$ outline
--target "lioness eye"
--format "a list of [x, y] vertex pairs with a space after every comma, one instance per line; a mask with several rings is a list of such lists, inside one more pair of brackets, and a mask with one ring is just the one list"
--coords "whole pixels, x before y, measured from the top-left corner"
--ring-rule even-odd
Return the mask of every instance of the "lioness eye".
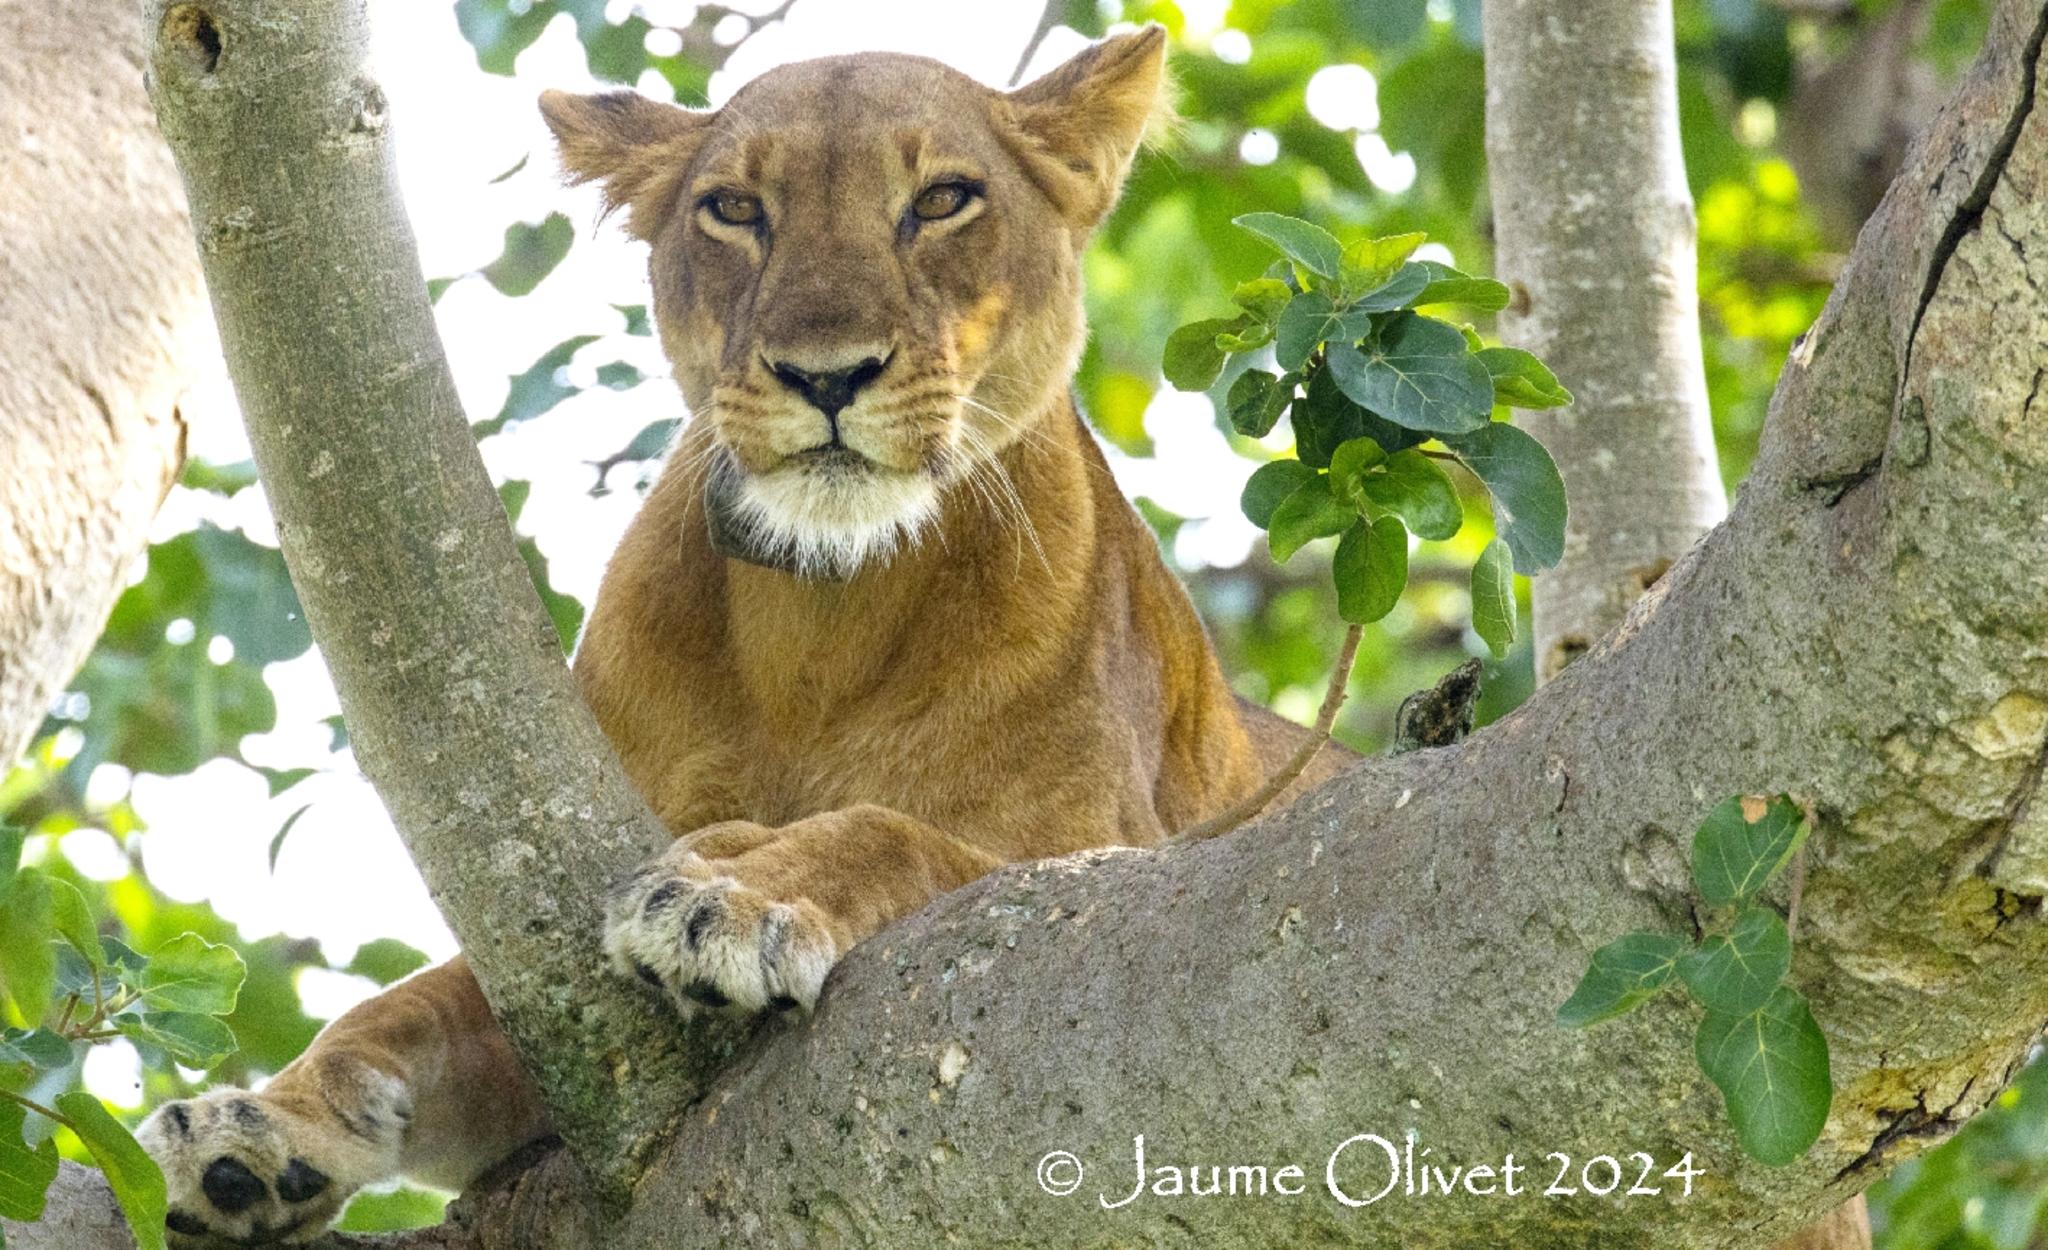
[[930, 186], [920, 193], [913, 204], [913, 213], [919, 220], [936, 221], [956, 215], [970, 203], [978, 190], [968, 184], [957, 182], [944, 182]]
[[757, 224], [762, 218], [762, 207], [758, 198], [735, 191], [719, 190], [707, 195], [702, 203], [718, 221], [728, 225], [745, 226]]

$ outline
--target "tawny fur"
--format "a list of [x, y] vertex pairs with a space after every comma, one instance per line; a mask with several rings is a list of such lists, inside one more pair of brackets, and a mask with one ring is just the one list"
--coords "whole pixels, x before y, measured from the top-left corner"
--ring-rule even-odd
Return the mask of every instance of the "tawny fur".
[[[887, 924], [1002, 864], [1109, 845], [1151, 846], [1248, 792], [1298, 731], [1233, 699], [1188, 599], [1116, 485], [1067, 394], [1083, 340], [1079, 249], [1110, 205], [1162, 90], [1164, 35], [1152, 28], [1101, 43], [1044, 79], [1005, 96], [922, 58], [870, 54], [798, 64], [768, 73], [716, 113], [691, 113], [631, 96], [543, 99], [571, 178], [597, 182], [650, 249], [657, 322], [694, 419], [610, 565], [575, 664], [584, 693], [636, 785], [679, 841], [623, 882], [606, 917], [609, 962], [689, 1010], [808, 1009], [836, 959]], [[537, 1101], [459, 958], [345, 1014], [260, 1095], [225, 1090], [158, 1112], [143, 1133], [169, 1175], [174, 1220], [254, 1241], [313, 1237], [354, 1188], [402, 1173], [455, 1187], [546, 1126]], [[739, 476], [742, 520], [807, 576], [731, 558], [713, 544], [704, 488], [718, 456]], [[872, 359], [887, 363], [835, 424], [776, 375], [778, 363], [821, 372]], [[262, 1201], [225, 1212], [204, 1179], [226, 1157], [263, 1182]], [[945, 178], [978, 185], [973, 201], [945, 220], [912, 221], [919, 191]], [[732, 226], [704, 205], [718, 191], [757, 198], [764, 225]], [[295, 1205], [279, 1195], [294, 1160], [324, 1180], [320, 1193]]]

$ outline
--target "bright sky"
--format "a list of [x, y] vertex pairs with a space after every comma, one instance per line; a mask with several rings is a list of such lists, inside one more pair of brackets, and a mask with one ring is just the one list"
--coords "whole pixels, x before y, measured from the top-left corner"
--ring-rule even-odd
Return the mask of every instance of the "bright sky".
[[[391, 99], [401, 179], [428, 277], [463, 275], [496, 258], [504, 224], [565, 211], [579, 230], [569, 257], [529, 297], [509, 299], [474, 277], [451, 286], [437, 306], [440, 331], [470, 416], [486, 418], [502, 405], [508, 379], [553, 345], [578, 333], [605, 334], [569, 367], [587, 385], [597, 365], [625, 358], [658, 380], [667, 372], [652, 339], [626, 337], [609, 305], [648, 303], [642, 248], [596, 220], [595, 192], [562, 189], [533, 101], [542, 88], [598, 89], [565, 15], [520, 57], [512, 79], [480, 73], [446, 3], [370, 0], [378, 73]], [[456, 948], [375, 796], [346, 753], [330, 756], [324, 718], [339, 710], [322, 663], [312, 654], [266, 671], [278, 698], [278, 729], [244, 743], [251, 762], [281, 768], [327, 758], [329, 770], [272, 800], [258, 774], [221, 759], [184, 778], [137, 778], [133, 801], [150, 827], [141, 844], [149, 879], [177, 899], [206, 899], [251, 938], [278, 932], [317, 939], [337, 964], [370, 938], [393, 935], [441, 959]], [[539, 539], [557, 586], [589, 604], [608, 556], [639, 500], [629, 480], [595, 501], [579, 461], [621, 446], [649, 420], [684, 415], [672, 388], [659, 380], [625, 393], [593, 388], [546, 416], [482, 444], [493, 474], [534, 483], [522, 525]], [[1040, 11], [1042, 0], [799, 0], [790, 17], [747, 42], [711, 85], [714, 104], [772, 65], [823, 54], [878, 48], [934, 55], [992, 84], [1005, 82]], [[1165, 390], [1146, 420], [1160, 457], [1117, 465], [1125, 486], [1189, 517], [1218, 516], [1184, 530], [1183, 562], [1234, 565], [1246, 556], [1253, 534], [1230, 506], [1249, 466], [1223, 442], [1204, 399]], [[274, 544], [274, 531], [258, 490], [229, 501], [179, 489], [166, 506], [155, 535], [161, 541], [208, 517]], [[1378, 121], [1371, 75], [1360, 66], [1333, 66], [1310, 87], [1310, 110], [1336, 129], [1369, 131]], [[214, 379], [186, 408], [197, 417], [191, 452], [217, 464], [244, 460], [249, 453], [224, 380]], [[1191, 39], [1233, 62], [1250, 55], [1249, 40], [1221, 26], [1228, 0], [1182, 0]], [[370, 982], [337, 974], [307, 974], [300, 984], [310, 1012], [331, 1017], [374, 990]], [[1404, 189], [1414, 164], [1368, 132], [1358, 142], [1360, 160], [1387, 191]], [[119, 875], [120, 854], [105, 834], [81, 830], [63, 848], [85, 870]], [[686, 23], [696, 5], [668, 0], [611, 0], [614, 18], [639, 9], [657, 25]], [[1084, 44], [1081, 35], [1061, 27], [1040, 48], [1032, 72], [1051, 67]], [[133, 1057], [108, 1053], [93, 1085], [118, 1101]], [[309, 803], [271, 872], [266, 850], [285, 819]], [[1256, 131], [1240, 153], [1249, 161], [1273, 159]], [[94, 789], [118, 797], [125, 775], [95, 777]], [[742, 0], [736, 7], [766, 12], [776, 0]], [[645, 90], [667, 96], [651, 72]]]

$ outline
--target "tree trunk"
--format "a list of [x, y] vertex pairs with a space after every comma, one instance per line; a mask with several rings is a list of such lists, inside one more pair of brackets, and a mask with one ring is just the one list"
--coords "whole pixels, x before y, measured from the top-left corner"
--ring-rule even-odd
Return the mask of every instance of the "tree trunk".
[[[1982, 59], [1879, 213], [1776, 396], [1764, 446], [1734, 516], [1684, 557], [1615, 631], [1514, 714], [1458, 746], [1363, 762], [1287, 811], [1231, 836], [1165, 851], [1107, 851], [1003, 870], [852, 950], [812, 1019], [763, 1025], [693, 1102], [673, 1079], [606, 1086], [624, 1114], [680, 1113], [679, 1132], [649, 1163], [618, 1226], [591, 1237], [558, 1154], [480, 1201], [500, 1205], [444, 1232], [447, 1246], [975, 1245], [1754, 1247], [1809, 1222], [1989, 1101], [2048, 1017], [2048, 822], [2034, 804], [2048, 740], [2048, 427], [2029, 412], [2048, 369], [2048, 122], [2033, 107], [2048, 0], [2004, 0]], [[592, 906], [588, 883], [637, 854], [637, 813], [601, 820], [549, 805], [570, 771], [607, 805], [617, 776], [566, 690], [439, 368], [375, 132], [352, 139], [364, 96], [351, 7], [216, 0], [216, 56], [191, 55], [193, 80], [163, 87], [162, 107], [191, 179], [209, 262], [236, 369], [312, 620], [392, 803], [492, 991], [518, 1006], [534, 978], [609, 1012], [587, 975]], [[1692, 1010], [1673, 997], [1588, 1032], [1561, 1030], [1552, 1017], [1594, 948], [1629, 927], [1685, 928], [1691, 912], [1683, 840], [1720, 795], [1779, 789], [1809, 800], [1816, 815], [1795, 977], [1831, 1037], [1837, 1097], [1827, 1131], [1807, 1158], [1780, 1170], [1745, 1161], [1691, 1055]], [[1356, 1133], [1413, 1140], [1442, 1164], [1520, 1161], [1521, 1196], [1394, 1196], [1354, 1209], [1321, 1193], [1324, 1160]], [[1552, 1150], [1582, 1161], [1639, 1150], [1706, 1169], [1690, 1197], [1541, 1198]], [[1120, 1209], [1140, 1133], [1153, 1163], [1303, 1167], [1303, 1196], [1140, 1198]], [[509, 1013], [538, 1072], [572, 1108], [593, 1043], [586, 1027]], [[241, 167], [296, 139], [293, 152], [348, 152], [284, 185]], [[1068, 1197], [1041, 1188], [1041, 1159], [1069, 1150], [1088, 1172]], [[342, 286], [306, 217], [325, 221], [358, 263]], [[559, 894], [498, 860], [574, 869]], [[704, 1068], [732, 1039], [672, 1030]], [[208, 46], [173, 23], [157, 64]], [[1382, 1179], [1354, 1153], [1337, 1178], [1357, 1189]], [[245, 72], [272, 84], [259, 106], [232, 79]], [[637, 1035], [620, 1043], [619, 1066], [644, 1071]], [[536, 951], [519, 926], [538, 916], [552, 938]], [[347, 411], [329, 405], [345, 377], [362, 385]], [[191, 117], [218, 106], [240, 129]]]
[[1540, 355], [1577, 397], [1573, 406], [1518, 418], [1554, 454], [1566, 483], [1570, 513], [1563, 561], [1533, 583], [1535, 662], [1539, 681], [1554, 676], [1622, 620], [1632, 602], [1725, 513], [1725, 495], [1717, 468], [1698, 329], [1695, 220], [1679, 140], [1671, 0], [1496, 0], [1484, 6], [1487, 144], [1499, 273], [1515, 294], [1499, 325], [1505, 341]]
[[611, 1193], [622, 1193], [673, 1103], [635, 1098], [678, 1059], [671, 1022], [647, 997], [598, 974], [602, 895], [612, 878], [666, 844], [667, 834], [633, 789], [577, 692], [465, 420], [440, 344], [394, 174], [385, 94], [363, 67], [368, 31], [362, 4], [266, 0], [159, 3], [149, 84], [163, 130], [185, 176], [194, 228], [227, 359], [292, 578], [338, 691], [359, 763], [382, 796], [499, 1019], [538, 1082], [556, 1127]]
[[211, 357], [199, 268], [190, 250], [183, 192], [144, 98], [138, 64], [147, 40], [129, 0], [81, 0], [56, 6], [0, 0], [0, 175], [0, 438], [0, 772], [16, 758], [96, 639], [183, 460], [185, 426], [176, 406], [192, 361]]

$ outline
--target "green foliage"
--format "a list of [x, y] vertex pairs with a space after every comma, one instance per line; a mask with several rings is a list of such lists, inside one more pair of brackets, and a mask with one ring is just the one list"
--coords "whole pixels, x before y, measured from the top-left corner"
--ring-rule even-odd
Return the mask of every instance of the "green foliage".
[[1700, 1069], [1720, 1091], [1741, 1147], [1752, 1157], [1770, 1166], [1786, 1166], [1806, 1153], [1824, 1127], [1833, 1094], [1827, 1043], [1804, 998], [1785, 982], [1793, 952], [1787, 922], [1757, 896], [1805, 840], [1799, 809], [1791, 800], [1736, 796], [1716, 806], [1701, 825], [1693, 845], [1693, 871], [1704, 905], [1723, 914], [1711, 932], [1696, 940], [1649, 932], [1632, 933], [1596, 951], [1578, 986], [1556, 1012], [1561, 1025], [1582, 1028], [1626, 1013], [1648, 1001], [1675, 978], [1704, 1011], [1693, 1046]]
[[1589, 969], [1572, 995], [1557, 1011], [1560, 1022], [1572, 1027], [1583, 1027], [1625, 1014], [1648, 999], [1671, 978], [1684, 945], [1682, 939], [1666, 934], [1639, 932], [1626, 935], [1594, 952]]
[[22, 831], [0, 825], [0, 858], [8, 869], [0, 894], [0, 981], [4, 981], [13, 1024], [0, 1031], [0, 1214], [19, 1221], [39, 1218], [58, 1152], [45, 1130], [32, 1148], [23, 1134], [30, 1115], [69, 1130], [102, 1168], [141, 1247], [162, 1247], [166, 1198], [163, 1176], [125, 1127], [90, 1092], [62, 1092], [46, 1107], [20, 1092], [52, 1074], [74, 1071], [77, 1050], [120, 1036], [134, 1042], [146, 1061], [207, 1067], [236, 1050], [234, 1036], [221, 1018], [234, 1011], [247, 972], [234, 949], [187, 932], [160, 943], [145, 957], [113, 937], [102, 937], [86, 897], [66, 878], [20, 862]]
[[516, 223], [506, 228], [502, 254], [480, 272], [502, 294], [517, 296], [529, 294], [565, 257], [573, 244], [574, 232], [568, 218], [560, 213], [551, 213], [540, 223]]
[[1733, 905], [1751, 900], [1771, 876], [1784, 866], [1803, 843], [1807, 830], [1797, 806], [1782, 797], [1761, 805], [1756, 799], [1737, 796], [1716, 805], [1696, 834], [1692, 851], [1695, 884], [1704, 902], [1711, 906]]
[[1763, 1005], [1740, 1015], [1709, 1009], [1702, 1020], [1695, 1039], [1695, 1055], [1700, 1067], [1721, 1092], [1742, 1148], [1752, 1157], [1770, 1166], [1783, 1166], [1800, 1158], [1818, 1137], [1825, 1124], [1832, 1093], [1827, 1042], [1803, 997], [1788, 986], [1780, 986]]
[[80, 1139], [102, 1170], [138, 1244], [138, 1250], [163, 1250], [168, 1203], [164, 1177], [155, 1162], [145, 1153], [126, 1127], [108, 1113], [96, 1097], [79, 1090], [58, 1096], [55, 1109], [64, 1117], [63, 1123]]
[[[1426, 541], [1449, 541], [1464, 525], [1458, 487], [1436, 460], [1461, 462], [1496, 498], [1502, 539], [1525, 574], [1556, 564], [1562, 553], [1566, 509], [1562, 479], [1537, 440], [1493, 419], [1496, 402], [1548, 407], [1571, 399], [1548, 370], [1525, 352], [1480, 348], [1457, 326], [1413, 310], [1414, 304], [1465, 296], [1492, 303], [1505, 287], [1409, 258], [1425, 240], [1420, 232], [1343, 243], [1314, 224], [1266, 211], [1233, 219], [1284, 254], [1285, 275], [1237, 284], [1233, 297], [1245, 311], [1235, 320], [1205, 319], [1177, 329], [1166, 341], [1162, 371], [1180, 389], [1206, 390], [1217, 382], [1230, 355], [1255, 351], [1270, 341], [1283, 375], [1249, 367], [1233, 381], [1224, 405], [1233, 429], [1247, 437], [1263, 437], [1290, 414], [1299, 459], [1262, 465], [1247, 484], [1240, 502], [1248, 519], [1267, 531], [1272, 558], [1283, 563], [1315, 539], [1342, 534], [1331, 565], [1339, 616], [1354, 625], [1379, 621], [1399, 603], [1409, 575], [1408, 532]], [[1496, 654], [1512, 644], [1517, 628], [1509, 583], [1494, 554], [1491, 567], [1473, 566], [1475, 626]], [[1489, 369], [1487, 351], [1501, 364], [1499, 377]], [[1477, 590], [1487, 594], [1482, 627]]]
[[1883, 1245], [1925, 1250], [2029, 1250], [2040, 1243], [2035, 1235], [2048, 1211], [2048, 1066], [2037, 1057], [2024, 1067], [2009, 1086], [1941, 1148], [1903, 1163], [1887, 1182], [1870, 1192], [1872, 1221]]

